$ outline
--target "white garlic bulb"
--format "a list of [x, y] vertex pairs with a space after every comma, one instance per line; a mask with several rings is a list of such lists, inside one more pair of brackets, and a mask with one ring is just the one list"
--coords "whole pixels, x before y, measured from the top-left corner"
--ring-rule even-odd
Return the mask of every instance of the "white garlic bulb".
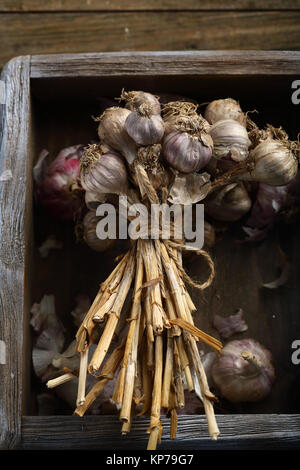
[[128, 109], [117, 107], [112, 107], [106, 109], [99, 119], [98, 134], [101, 141], [122, 154], [130, 165], [136, 159], [136, 151], [137, 149], [136, 144], [128, 134], [125, 128], [125, 122], [127, 118], [131, 113]]
[[87, 245], [92, 249], [96, 251], [104, 251], [112, 248], [116, 240], [107, 238], [105, 239], [100, 239], [97, 235], [96, 230], [97, 224], [101, 218], [96, 215], [95, 211], [88, 211], [83, 220], [83, 238]]
[[288, 142], [272, 139], [266, 139], [260, 143], [251, 151], [249, 156], [251, 161], [254, 163], [254, 168], [248, 172], [239, 176], [240, 180], [252, 181], [256, 181], [274, 186], [280, 186], [288, 184], [296, 175], [298, 170], [298, 162], [292, 150], [289, 146]]
[[102, 200], [105, 194], [127, 194], [128, 182], [127, 169], [121, 156], [116, 152], [112, 150], [108, 150], [101, 145], [93, 144], [85, 148], [81, 161], [80, 178], [82, 186], [89, 194], [88, 199], [89, 202], [93, 201]]
[[214, 363], [212, 367], [212, 377], [222, 396], [232, 402], [254, 402], [264, 399], [271, 391], [272, 386], [275, 380], [275, 371], [273, 366], [271, 353], [266, 348], [256, 341], [251, 339], [229, 341], [221, 351], [220, 357]]
[[236, 221], [243, 217], [251, 208], [251, 200], [243, 184], [237, 183], [232, 183], [212, 192], [204, 201], [204, 206], [205, 212], [216, 220], [225, 221]]
[[234, 120], [245, 126], [246, 122], [246, 116], [243, 112], [238, 102], [230, 97], [225, 99], [221, 99], [215, 100], [208, 104], [206, 108], [204, 116], [207, 121], [211, 124], [213, 124], [220, 120], [229, 119]]
[[251, 142], [249, 140], [246, 128], [238, 122], [232, 119], [224, 119], [217, 122], [211, 126], [210, 133], [213, 140], [213, 157], [217, 159], [228, 157], [237, 162], [245, 160], [248, 156], [248, 150]]

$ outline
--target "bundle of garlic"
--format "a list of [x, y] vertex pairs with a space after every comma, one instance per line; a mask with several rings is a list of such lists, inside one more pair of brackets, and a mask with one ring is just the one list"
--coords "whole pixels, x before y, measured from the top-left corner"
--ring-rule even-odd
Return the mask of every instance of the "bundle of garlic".
[[[187, 289], [187, 284], [201, 291], [211, 285], [214, 277], [214, 264], [206, 250], [189, 246], [182, 235], [178, 238], [174, 221], [170, 221], [171, 229], [166, 235], [161, 218], [154, 236], [147, 223], [153, 206], [176, 204], [180, 207], [204, 202], [206, 213], [215, 220], [235, 221], [244, 217], [253, 205], [246, 181], [266, 182], [270, 185], [283, 185], [291, 181], [297, 171], [296, 146], [278, 139], [278, 134], [254, 142], [252, 133], [247, 131], [248, 120], [236, 101], [229, 99], [209, 103], [204, 118], [197, 112], [197, 105], [190, 101], [171, 101], [161, 107], [158, 97], [142, 91], [123, 92], [119, 101], [125, 101], [125, 107], [109, 106], [97, 120], [100, 142], [86, 147], [80, 161], [79, 178], [88, 211], [84, 219], [84, 238], [92, 248], [100, 251], [108, 240], [97, 240], [99, 217], [96, 208], [102, 202], [119, 198], [119, 211], [126, 198], [132, 208], [140, 210], [147, 222], [143, 227], [134, 210], [126, 213], [129, 222], [134, 222], [135, 233], [130, 232], [131, 246], [128, 252], [119, 257], [117, 266], [101, 286], [76, 334], [76, 349], [80, 356], [78, 376], [77, 408], [74, 413], [82, 417], [110, 383], [114, 381], [112, 400], [119, 408], [123, 435], [129, 432], [134, 414], [138, 411], [138, 415], [150, 414], [148, 450], [155, 450], [162, 434], [161, 409], [164, 408], [171, 421], [171, 437], [176, 438], [177, 411], [185, 407], [184, 382], [189, 391], [196, 391], [201, 397], [211, 438], [216, 440], [219, 432], [214, 413], [213, 402], [217, 399], [210, 390], [197, 343], [200, 339], [220, 354], [222, 343], [195, 327], [192, 314], [196, 309]], [[209, 275], [203, 283], [194, 282], [183, 268], [182, 255], [184, 251], [202, 256], [208, 264]], [[206, 248], [214, 245], [215, 237], [213, 226], [206, 221]], [[90, 375], [96, 378], [96, 383], [87, 393], [86, 384]], [[117, 343], [113, 342], [118, 330], [124, 331]], [[251, 363], [250, 355], [242, 359]]]

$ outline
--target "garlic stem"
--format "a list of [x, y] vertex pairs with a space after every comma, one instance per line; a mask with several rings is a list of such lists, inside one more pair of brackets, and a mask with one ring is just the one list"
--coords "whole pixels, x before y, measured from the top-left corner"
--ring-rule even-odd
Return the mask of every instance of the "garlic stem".
[[54, 379], [49, 380], [46, 385], [47, 385], [47, 387], [51, 389], [68, 382], [76, 378], [76, 375], [75, 375], [71, 373], [66, 373], [61, 376]]
[[78, 389], [76, 405], [77, 407], [83, 405], [85, 401], [85, 397], [86, 381], [87, 374], [88, 354], [88, 347], [86, 350], [80, 353], [80, 367], [79, 376]]
[[241, 356], [248, 362], [248, 367], [245, 368], [247, 377], [259, 375], [261, 372], [261, 363], [250, 351], [246, 350], [241, 352]]

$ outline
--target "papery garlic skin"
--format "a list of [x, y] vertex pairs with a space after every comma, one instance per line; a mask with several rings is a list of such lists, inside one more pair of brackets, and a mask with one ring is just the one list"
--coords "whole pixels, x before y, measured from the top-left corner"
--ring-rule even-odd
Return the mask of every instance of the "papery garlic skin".
[[103, 149], [105, 153], [102, 153], [102, 147], [94, 144], [86, 148], [81, 161], [80, 178], [82, 186], [89, 194], [90, 200], [97, 200], [102, 201], [105, 194], [126, 194], [128, 189], [128, 179], [126, 166], [120, 154], [112, 150]]
[[76, 145], [62, 149], [52, 163], [48, 167], [46, 159], [49, 153], [45, 150], [41, 152], [39, 159], [33, 170], [36, 187], [35, 192], [37, 199], [48, 212], [55, 218], [62, 220], [67, 220], [72, 219], [79, 208], [81, 204], [81, 199], [73, 188], [78, 189], [77, 180], [79, 176], [80, 166], [80, 161], [83, 151], [83, 145]]
[[98, 134], [101, 141], [122, 154], [126, 159], [129, 164], [132, 164], [136, 157], [136, 153], [137, 149], [136, 144], [128, 134], [125, 128], [125, 122], [127, 118], [131, 113], [128, 109], [117, 107], [110, 107], [112, 108], [107, 108], [99, 119]]
[[238, 122], [245, 127], [246, 121], [246, 117], [237, 101], [231, 98], [215, 100], [208, 104], [206, 108], [204, 116], [207, 121], [211, 124], [213, 124], [220, 120], [229, 119], [234, 120]]
[[197, 171], [206, 166], [212, 155], [212, 149], [201, 142], [201, 140], [196, 137], [192, 136], [185, 132], [175, 131], [165, 136], [163, 143], [163, 155], [165, 160], [174, 168], [183, 173], [191, 173]]
[[256, 181], [274, 186], [280, 186], [288, 184], [296, 176], [298, 169], [298, 161], [286, 142], [278, 141], [280, 140], [267, 139], [256, 146], [250, 153], [249, 158], [254, 164], [254, 168], [250, 171], [239, 176], [239, 179], [249, 181]]
[[115, 239], [100, 239], [97, 235], [96, 230], [98, 222], [101, 218], [97, 216], [94, 211], [89, 211], [85, 216], [83, 220], [83, 238], [86, 243], [89, 247], [95, 251], [105, 251], [113, 247], [115, 243]]
[[244, 339], [242, 340], [235, 340], [227, 343], [221, 351], [220, 357], [215, 361], [212, 367], [212, 377], [222, 396], [232, 402], [253, 402], [263, 400], [271, 391], [272, 386], [275, 380], [275, 371], [273, 366], [271, 353], [266, 348], [256, 341], [252, 339]]
[[204, 206], [205, 212], [216, 220], [225, 221], [236, 221], [243, 217], [251, 208], [251, 200], [243, 184], [236, 183], [232, 183], [214, 191], [204, 200]]
[[228, 157], [230, 157], [233, 161], [238, 162], [245, 160], [248, 156], [249, 152], [249, 147], [251, 143], [245, 127], [235, 120], [229, 119], [221, 120], [212, 125], [210, 129], [210, 134], [213, 140], [214, 147], [213, 150], [213, 157], [217, 159]]

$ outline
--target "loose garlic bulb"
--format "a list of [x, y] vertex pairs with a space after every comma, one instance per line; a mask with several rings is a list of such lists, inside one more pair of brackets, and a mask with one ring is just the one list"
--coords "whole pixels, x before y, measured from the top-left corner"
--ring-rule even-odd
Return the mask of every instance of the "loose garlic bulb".
[[205, 212], [215, 219], [222, 221], [236, 221], [243, 217], [251, 208], [251, 200], [243, 184], [233, 183], [214, 191], [204, 201]]
[[246, 116], [243, 112], [239, 104], [236, 100], [229, 98], [225, 99], [221, 99], [212, 101], [206, 108], [204, 116], [207, 121], [211, 124], [213, 124], [221, 120], [229, 119], [234, 120], [245, 126], [246, 122]]
[[164, 135], [164, 123], [160, 114], [161, 109], [159, 101], [153, 94], [138, 91], [126, 92], [122, 91], [121, 99], [127, 102], [126, 107], [132, 111], [125, 120], [125, 128], [128, 134], [136, 143], [136, 144], [145, 146], [159, 143]]
[[128, 109], [117, 107], [110, 107], [105, 110], [98, 120], [99, 120], [98, 133], [100, 140], [112, 148], [120, 152], [126, 159], [129, 164], [133, 163], [136, 157], [136, 151], [137, 149], [136, 144], [128, 134], [125, 128], [125, 122], [127, 118], [131, 113]]
[[87, 192], [89, 201], [95, 200], [102, 200], [104, 194], [126, 194], [128, 189], [128, 184], [127, 169], [121, 156], [116, 152], [101, 145], [93, 144], [85, 148], [81, 161], [80, 177], [82, 186]]
[[115, 239], [100, 239], [97, 235], [96, 230], [97, 224], [101, 218], [96, 215], [95, 211], [89, 211], [85, 216], [83, 220], [83, 238], [86, 243], [89, 247], [95, 251], [104, 251], [112, 248], [115, 243]]
[[214, 363], [212, 367], [212, 377], [222, 396], [232, 402], [254, 402], [264, 399], [270, 392], [275, 379], [275, 371], [273, 366], [271, 353], [266, 348], [256, 341], [251, 339], [229, 341], [221, 351], [220, 357]]
[[163, 155], [165, 160], [174, 168], [183, 173], [191, 173], [199, 170], [207, 165], [212, 155], [213, 142], [211, 136], [208, 134], [210, 127], [207, 121], [201, 116], [196, 113], [197, 108], [194, 104], [185, 102], [170, 102], [164, 108], [165, 136], [163, 142]]
[[213, 157], [219, 159], [230, 156], [232, 160], [237, 162], [245, 160], [248, 156], [248, 150], [251, 142], [249, 140], [246, 128], [238, 122], [232, 119], [223, 119], [225, 120], [220, 120], [211, 126], [210, 133], [213, 140], [214, 149], [213, 150]]
[[269, 138], [261, 142], [251, 151], [249, 156], [251, 161], [254, 163], [254, 168], [250, 171], [239, 176], [240, 180], [252, 181], [256, 181], [273, 186], [280, 186], [288, 184], [296, 175], [298, 170], [298, 162], [292, 150], [289, 146], [288, 142], [272, 139]]

